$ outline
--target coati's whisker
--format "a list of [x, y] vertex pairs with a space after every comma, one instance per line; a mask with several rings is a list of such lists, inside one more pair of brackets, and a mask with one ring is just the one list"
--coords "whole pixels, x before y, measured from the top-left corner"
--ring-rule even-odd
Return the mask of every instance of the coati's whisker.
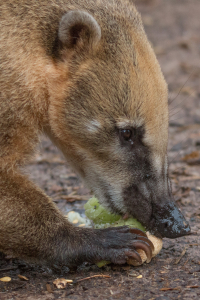
[[189, 138], [187, 137], [185, 138], [176, 144], [174, 145], [169, 149], [168, 150], [169, 153], [173, 148], [174, 146], [178, 144], [182, 144], [184, 142]]
[[[184, 119], [184, 116], [181, 116], [181, 117], [173, 119], [170, 119], [170, 122], [171, 122], [174, 121], [172, 122], [182, 119]], [[169, 122], [169, 127], [170, 125], [170, 124]], [[181, 124], [180, 123], [180, 125], [181, 125]]]
[[169, 105], [171, 105], [177, 98], [180, 94], [182, 90], [186, 84], [193, 73], [192, 71], [191, 73], [188, 77], [187, 79], [181, 87], [178, 93], [174, 98], [175, 99], [170, 100], [169, 98]]
[[[170, 165], [173, 161], [174, 163], [174, 160], [180, 155], [180, 151], [182, 150], [179, 150], [177, 154], [173, 157], [171, 161], [169, 161], [169, 163]], [[180, 144], [187, 140], [189, 138], [186, 138], [179, 143], [177, 144]], [[170, 150], [174, 148], [173, 147], [176, 145], [173, 145], [171, 148], [171, 149], [167, 151], [172, 151]], [[189, 142], [188, 141], [188, 143], [189, 143]]]
[[173, 159], [169, 161], [169, 165], [174, 162], [176, 158], [180, 155], [180, 151], [182, 150], [179, 150], [177, 154], [173, 157]]
[[[170, 118], [173, 117], [175, 115], [179, 114], [182, 110], [183, 109], [179, 109], [179, 110], [175, 112], [171, 115], [169, 116]], [[170, 120], [171, 120], [172, 119], [170, 119]]]
[[[176, 109], [181, 106], [181, 105], [184, 101], [188, 101], [188, 98], [189, 100], [191, 96], [190, 96], [185, 99], [184, 97], [180, 103], [173, 107], [169, 110], [169, 114]], [[181, 107], [181, 109], [182, 109], [182, 108]]]

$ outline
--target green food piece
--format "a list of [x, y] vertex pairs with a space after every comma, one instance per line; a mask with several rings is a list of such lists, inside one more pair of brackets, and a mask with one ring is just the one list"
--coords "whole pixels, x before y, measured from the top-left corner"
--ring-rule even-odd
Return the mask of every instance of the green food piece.
[[[88, 218], [93, 221], [95, 229], [96, 228], [106, 228], [111, 226], [115, 227], [122, 226], [128, 226], [131, 228], [137, 228], [145, 232], [145, 229], [141, 223], [136, 220], [138, 219], [132, 218], [132, 217], [125, 220], [122, 219], [120, 215], [116, 215], [111, 213], [105, 209], [102, 205], [100, 205], [97, 198], [93, 197], [92, 198], [88, 200], [84, 207], [85, 209], [85, 213]], [[111, 262], [107, 261], [104, 261], [104, 260], [97, 263], [96, 263], [99, 268], [100, 268]]]
[[120, 215], [116, 215], [111, 213], [105, 209], [102, 205], [100, 205], [97, 198], [93, 197], [92, 198], [88, 200], [84, 207], [85, 209], [85, 213], [88, 218], [93, 221], [95, 229], [96, 228], [104, 228], [109, 227], [112, 225], [113, 227], [122, 226], [128, 226], [132, 228], [137, 228], [143, 231], [145, 231], [145, 229], [140, 222], [139, 222], [134, 218], [129, 218], [125, 220], [122, 219]]
[[90, 198], [84, 207], [85, 209], [85, 213], [88, 218], [94, 222], [94, 224], [112, 224], [120, 219], [120, 216], [118, 215], [112, 214], [106, 210], [103, 206], [99, 204], [98, 199], [94, 197]]
[[137, 219], [131, 217], [125, 220], [121, 219], [113, 224], [113, 226], [129, 226], [131, 228], [137, 228], [145, 232], [146, 231], [144, 227]]
[[106, 265], [112, 263], [109, 261], [103, 260], [101, 261], [96, 263], [96, 265], [100, 268]]

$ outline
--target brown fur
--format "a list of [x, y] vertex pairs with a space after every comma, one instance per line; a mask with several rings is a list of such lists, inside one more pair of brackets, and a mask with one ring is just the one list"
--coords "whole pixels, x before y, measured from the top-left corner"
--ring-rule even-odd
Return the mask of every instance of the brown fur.
[[[27, 178], [21, 174], [20, 169], [34, 154], [40, 132], [47, 134], [62, 151], [69, 161], [99, 198], [101, 202], [115, 212], [123, 214], [127, 212], [138, 217], [145, 225], [149, 226], [153, 210], [151, 202], [132, 205], [132, 184], [147, 172], [153, 172], [157, 186], [157, 198], [166, 198], [169, 192], [167, 172], [166, 154], [168, 133], [167, 87], [152, 49], [146, 38], [139, 15], [133, 5], [129, 1], [123, 0], [112, 1], [102, 0], [80, 1], [66, 0], [18, 1], [0, 1], [1, 16], [0, 53], [0, 188], [0, 251], [28, 259], [32, 258], [49, 263], [54, 262], [70, 264], [77, 264], [85, 260], [95, 261], [99, 259], [109, 259], [115, 262], [124, 262], [125, 249], [132, 247], [126, 245], [124, 234], [128, 243], [136, 238], [134, 234], [117, 231], [114, 235], [108, 232], [74, 228], [61, 214], [48, 197]], [[136, 128], [137, 133], [142, 127], [145, 131], [134, 142], [139, 148], [128, 152], [120, 144], [117, 129], [128, 128]], [[136, 163], [131, 170], [131, 163], [134, 159], [132, 155], [134, 151], [140, 166]], [[124, 244], [120, 250], [116, 250], [118, 243]], [[68, 11], [74, 11], [73, 16], [65, 15]], [[153, 182], [149, 188], [152, 196]], [[123, 194], [130, 195], [124, 199]]]

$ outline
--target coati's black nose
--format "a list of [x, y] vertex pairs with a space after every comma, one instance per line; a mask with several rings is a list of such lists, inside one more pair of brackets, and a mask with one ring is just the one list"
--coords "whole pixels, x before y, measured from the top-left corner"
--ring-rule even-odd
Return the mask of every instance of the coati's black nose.
[[161, 205], [155, 205], [153, 209], [154, 226], [155, 230], [159, 234], [163, 237], [171, 238], [175, 238], [187, 235], [191, 232], [190, 226], [178, 208], [175, 204], [174, 201], [169, 201], [171, 202], [166, 202]]

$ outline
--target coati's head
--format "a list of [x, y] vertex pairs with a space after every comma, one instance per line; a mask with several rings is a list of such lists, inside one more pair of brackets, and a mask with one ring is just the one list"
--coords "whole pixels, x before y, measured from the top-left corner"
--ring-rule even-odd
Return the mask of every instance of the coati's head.
[[64, 75], [60, 76], [56, 83], [52, 80], [52, 97], [49, 112], [53, 138], [69, 160], [104, 206], [108, 207], [112, 212], [123, 215], [128, 214], [136, 218], [150, 230], [163, 237], [175, 238], [191, 232], [188, 224], [173, 201], [168, 173], [167, 151], [168, 135], [168, 102], [167, 87], [154, 53], [145, 35], [140, 18], [133, 5], [116, 1], [106, 9], [102, 7], [94, 13], [77, 10], [73, 10], [65, 14], [60, 21], [55, 49], [55, 64], [59, 70], [63, 68]]

